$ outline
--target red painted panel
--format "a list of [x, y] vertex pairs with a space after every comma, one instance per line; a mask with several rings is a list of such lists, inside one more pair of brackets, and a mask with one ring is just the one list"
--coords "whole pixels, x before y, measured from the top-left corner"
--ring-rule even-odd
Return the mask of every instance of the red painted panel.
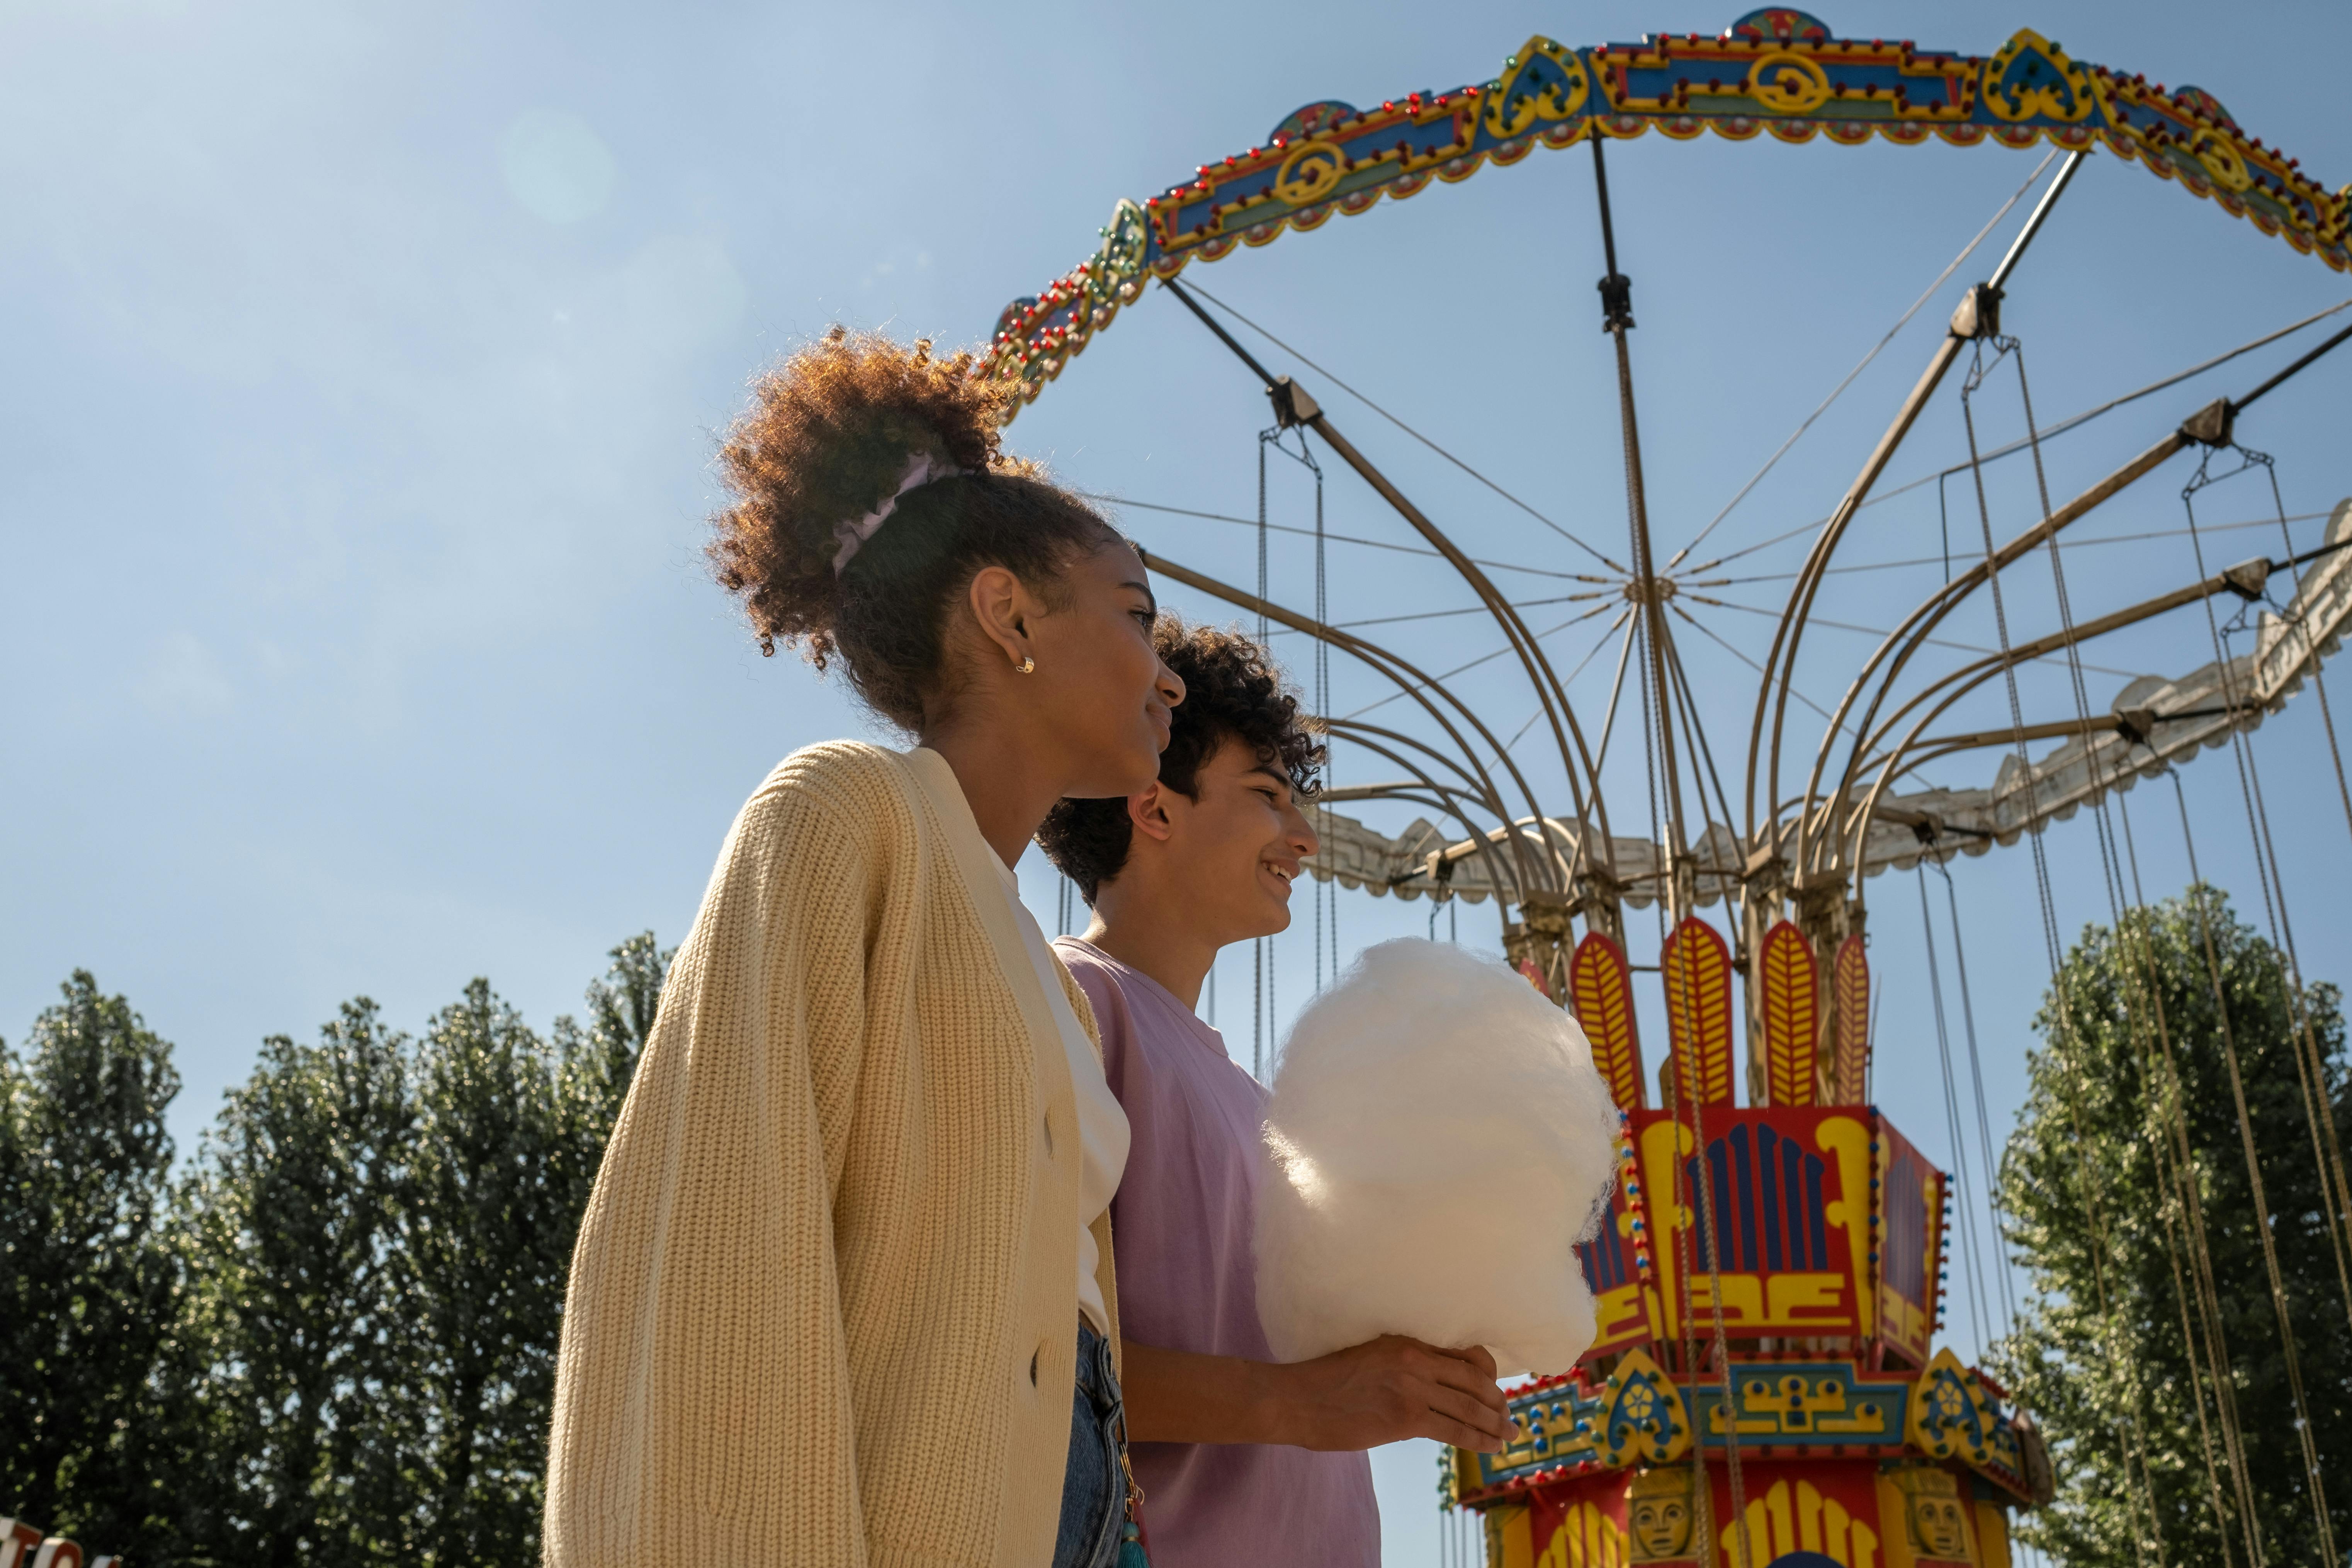
[[1818, 1078], [1816, 1064], [1821, 1019], [1819, 969], [1810, 942], [1796, 926], [1784, 919], [1773, 925], [1763, 939], [1759, 970], [1761, 988], [1760, 1013], [1764, 1025], [1769, 1100], [1776, 1106], [1805, 1107], [1816, 1104]]
[[[1777, 1335], [1866, 1336], [1874, 1331], [1868, 1268], [1872, 1126], [1866, 1113], [1848, 1109], [1774, 1107], [1707, 1112], [1702, 1119], [1707, 1148], [1701, 1161], [1689, 1125], [1661, 1111], [1636, 1112], [1630, 1120], [1640, 1155], [1641, 1199], [1654, 1260], [1655, 1314], [1665, 1338], [1680, 1337], [1680, 1269], [1690, 1267], [1692, 1306], [1699, 1329], [1711, 1333], [1717, 1278], [1726, 1331], [1730, 1336]], [[1714, 1213], [1713, 1246], [1706, 1245], [1699, 1182], [1704, 1174]]]
[[1676, 1066], [1677, 1093], [1706, 1106], [1730, 1106], [1733, 1097], [1731, 957], [1720, 935], [1705, 921], [1691, 916], [1678, 924], [1662, 950], [1661, 971], [1665, 988], [1670, 1036]]
[[1942, 1221], [1946, 1178], [1895, 1129], [1880, 1123], [1878, 1214], [1880, 1242], [1877, 1296], [1885, 1342], [1916, 1365], [1925, 1365], [1937, 1322], [1942, 1260]]
[[1578, 944], [1570, 963], [1569, 989], [1575, 1014], [1591, 1046], [1594, 1060], [1621, 1110], [1638, 1109], [1644, 1103], [1644, 1090], [1627, 963], [1621, 948], [1606, 935], [1592, 931]]
[[1871, 1043], [1869, 1037], [1870, 974], [1862, 937], [1850, 935], [1840, 943], [1834, 957], [1832, 980], [1835, 1002], [1834, 1079], [1835, 1097], [1839, 1104], [1860, 1105], [1866, 1100]]

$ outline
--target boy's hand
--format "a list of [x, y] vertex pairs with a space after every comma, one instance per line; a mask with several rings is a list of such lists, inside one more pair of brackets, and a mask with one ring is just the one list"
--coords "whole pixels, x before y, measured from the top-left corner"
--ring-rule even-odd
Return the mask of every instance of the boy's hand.
[[1495, 1362], [1484, 1348], [1444, 1349], [1405, 1336], [1389, 1335], [1310, 1361], [1266, 1368], [1275, 1374], [1273, 1426], [1284, 1434], [1269, 1440], [1320, 1450], [1360, 1450], [1411, 1437], [1425, 1437], [1482, 1452], [1499, 1451], [1507, 1433], [1507, 1401], [1496, 1380]]

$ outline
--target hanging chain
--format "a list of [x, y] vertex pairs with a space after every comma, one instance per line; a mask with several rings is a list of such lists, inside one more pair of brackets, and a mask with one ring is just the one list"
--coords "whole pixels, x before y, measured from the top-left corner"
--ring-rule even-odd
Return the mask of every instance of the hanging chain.
[[[2348, 1319], [2352, 1317], [2352, 1261], [2346, 1257], [2346, 1243], [2352, 1227], [2352, 1186], [2347, 1185], [2342, 1149], [2326, 1085], [2324, 1060], [2304, 998], [2300, 963], [2284, 892], [2284, 877], [2270, 828], [2257, 761], [2250, 740], [2239, 739], [2241, 778], [2257, 851], [2257, 868], [2274, 950], [2284, 955], [2304, 1106], [2331, 1219], [2328, 1228]], [[2345, 779], [2320, 673], [2319, 652], [2311, 639], [2306, 611], [2279, 605], [2264, 597], [2303, 640], [2342, 790]], [[2268, 478], [2283, 537], [2286, 536], [2284, 506], [2273, 458], [2240, 446], [2241, 473], [2259, 465]], [[2298, 597], [2302, 576], [2289, 542], [2285, 563], [2294, 570]], [[2192, 502], [2189, 507], [2192, 542], [2198, 542]], [[2275, 910], [2270, 901], [2273, 886], [2276, 891]]]
[[[2126, 1037], [2131, 1040], [2145, 1092], [2150, 1082], [2149, 1023], [2163, 1045], [2168, 1065], [2171, 1057], [2152, 934], [2143, 904], [2137, 921], [2125, 919], [2123, 855], [2108, 805], [2110, 782], [2091, 738], [2089, 700], [2060, 543], [2053, 529], [2045, 541], [2073, 697], [2090, 789], [2098, 854], [2117, 942], [2126, 957], [2123, 999]], [[2195, 1179], [2185, 1108], [2175, 1073], [2170, 1095], [2160, 1095], [2157, 1103], [2168, 1110], [2178, 1159], [2168, 1159], [2164, 1139], [2152, 1128], [2147, 1139], [2159, 1173], [2168, 1178], [2198, 1263], [2201, 1315], [2204, 1289], [2213, 1289], [2204, 1380], [2212, 1386], [2236, 1489], [2241, 1495], [2250, 1562], [2260, 1562], [2259, 1541], [2253, 1531], [2251, 1485], [2244, 1460], [2226, 1361], [2210, 1362], [2214, 1348], [2222, 1344], [2218, 1289], [2212, 1288], [2210, 1258]], [[2012, 356], [2042, 518], [2049, 519], [2052, 509], [2022, 344], [2012, 339], [2000, 345]], [[2191, 1389], [2202, 1434], [2206, 1411], [2196, 1374], [2199, 1342], [2187, 1331], [2187, 1303], [2181, 1297], [2172, 1218], [2168, 1214], [2166, 1237], [2184, 1330], [2183, 1348], [2191, 1361]], [[2218, 1531], [2227, 1555], [2227, 1520], [2207, 1437], [2205, 1455]], [[2129, 963], [2136, 946], [2141, 963]]]
[[2011, 1263], [2006, 1245], [2007, 1214], [2000, 1196], [1991, 1152], [1993, 1148], [1969, 978], [1954, 882], [1945, 863], [1937, 861], [1935, 866], [1946, 887], [1970, 1074], [1980, 1163], [1989, 1211], [1994, 1226], [1995, 1245], [1992, 1249], [2007, 1333], [2014, 1332], [2017, 1310]]
[[[2328, 1231], [2347, 1315], [2352, 1318], [2352, 1265], [2346, 1258], [2344, 1221], [2352, 1218], [2352, 1192], [2344, 1189], [2341, 1148], [2326, 1093], [2324, 1063], [2304, 999], [2299, 961], [2285, 903], [2283, 875], [2271, 835], [2252, 742], [2233, 724], [2231, 737], [2267, 925], [2293, 1022], [2299, 1084], [2330, 1217]], [[2182, 494], [2200, 575], [2204, 575], [2201, 537], [2194, 512], [2194, 494], [2202, 488], [2259, 466], [2271, 476], [2275, 503], [2277, 497], [2274, 463], [2268, 456], [2239, 446], [2240, 468], [2217, 479], [2210, 475], [2210, 451]], [[2223, 688], [2224, 708], [2239, 707], [2231, 684], [2234, 665], [2226, 654], [2226, 640], [2238, 626], [2218, 627], [2209, 597], [2205, 607]], [[2300, 622], [2302, 616], [2281, 610], [2282, 618]]]
[[[2327, 1563], [2337, 1562], [2320, 1466], [2302, 1383], [2300, 1360], [2281, 1272], [2222, 982], [2203, 900], [2195, 888], [2202, 880], [2197, 868], [2185, 798], [2177, 770], [2173, 774], [2191, 868], [2192, 892], [2217, 1005], [2256, 1219], [2310, 1488], [2310, 1502]], [[2231, 731], [2251, 832], [2255, 839], [2257, 870], [2266, 913], [2272, 915], [2274, 937], [2278, 930], [2271, 903], [2269, 874], [2263, 862], [2262, 842], [2246, 766], [2246, 745], [2242, 731], [2232, 721]], [[2234, 710], [2239, 706], [2232, 669], [2210, 594], [2202, 599], [2225, 709]], [[2197, 492], [2212, 483], [2210, 448], [2182, 493], [2200, 579], [2207, 575], [2193, 501]], [[2302, 1007], [2294, 979], [2282, 973], [2294, 1021], [2302, 1022]], [[2261, 456], [2240, 449], [2245, 458], [2239, 473]]]
[[[1316, 546], [1315, 554], [1317, 619], [1328, 625], [1323, 470], [1307, 453], [1307, 460], [1315, 478]], [[1315, 701], [1318, 717], [1329, 715], [1332, 704], [1329, 646], [1326, 638], [1314, 638]], [[1318, 883], [1328, 898], [1331, 974], [1336, 982], [1340, 967], [1337, 857], [1330, 867], [1334, 875]], [[1334, 781], [1335, 757], [1327, 728], [1321, 784], [1328, 788]], [[1322, 816], [1327, 839], [1330, 824], [1329, 808], [1324, 807]], [[1307, 452], [1306, 435], [1301, 431], [1301, 452]]]
[[1958, 1189], [1965, 1269], [1971, 1321], [1979, 1347], [1990, 1343], [1984, 1300], [1983, 1264], [1976, 1226], [1974, 1199], [1969, 1188], [1965, 1147], [1953, 1071], [1946, 1011], [1926, 879], [1928, 858], [1923, 855], [1916, 867], [1924, 936], [1954, 1176]]
[[2035, 778], [2026, 747], [2020, 694], [2006, 623], [2006, 616], [1971, 403], [1988, 374], [2008, 353], [2004, 341], [1996, 340], [1993, 364], [1987, 364], [1981, 339], [1975, 347], [1960, 400], [2002, 668], [2021, 784], [2026, 795], [2025, 813], [2049, 965], [2056, 995], [2063, 1059], [2068, 1067], [2069, 1110], [2074, 1130], [2077, 1168], [2093, 1231], [2092, 1272], [2110, 1374], [2131, 1392], [2129, 1460], [2138, 1468], [2138, 1506], [2145, 1510], [2150, 1536], [2134, 1532], [2134, 1552], [2145, 1562], [2150, 1541], [2162, 1568], [2161, 1530], [2147, 1461], [2144, 1420], [2138, 1379], [2128, 1371], [2115, 1331], [2115, 1315], [2105, 1276], [2108, 1247], [2100, 1186], [2090, 1161], [2080, 1106], [2081, 1094], [2070, 983], [2065, 973], [2044, 844], [2031, 826], [2035, 811]]
[[[1277, 430], [1260, 432], [1257, 457], [1256, 595], [1261, 606], [1257, 622], [1257, 639], [1261, 647], [1267, 642], [1268, 620], [1264, 608], [1268, 594], [1268, 541], [1266, 444]], [[1267, 1079], [1266, 1065], [1269, 942], [1265, 938], [1253, 939], [1253, 1077], [1263, 1082]]]
[[[2316, 695], [2348, 828], [2352, 828], [2352, 784], [2347, 784], [2347, 774], [2324, 679], [2319, 651], [2311, 639], [2305, 613], [2288, 616], [2303, 635], [2309, 668]], [[2296, 561], [2273, 463], [2266, 465], [2284, 552], [2284, 563], [2294, 574], [2294, 589], [2299, 599], [2304, 573]]]
[[2331, 1525], [2301, 1376], [2296, 1343], [2293, 1331], [2243, 1085], [2220, 962], [2212, 936], [2201, 876], [2197, 865], [2189, 820], [2178, 770], [2171, 772], [2192, 876], [2191, 900], [2196, 910], [2200, 940], [2216, 1005], [2256, 1222], [2276, 1317], [2308, 1481], [2311, 1505], [2323, 1546], [2323, 1561], [2332, 1563], [2339, 1561], [2334, 1548]]
[[[2169, 1159], [2158, 1154], [2159, 1169], [2169, 1173], [2189, 1245], [2199, 1317], [2205, 1343], [2205, 1375], [2210, 1387], [2249, 1564], [2261, 1568], [2264, 1562], [2234, 1384], [2218, 1285], [2205, 1226], [2197, 1162], [2187, 1122], [2186, 1099], [2164, 1009], [2154, 941], [2153, 917], [2147, 909], [2132, 840], [2127, 798], [2118, 798], [2119, 815], [2129, 861], [2145, 980], [2156, 1002], [2154, 1017], [2163, 1068], [2161, 1100], [2170, 1140]], [[2196, 1406], [2226, 1568], [2228, 1511], [2221, 1502], [2205, 1426], [2205, 1407], [2200, 1394]], [[2184, 1329], [2192, 1371], [2192, 1394], [2197, 1360], [2195, 1342], [2188, 1339], [2187, 1316], [2183, 1308]], [[2175, 1260], [2176, 1296], [2180, 1289]], [[2168, 1247], [2174, 1227], [2168, 1222]]]

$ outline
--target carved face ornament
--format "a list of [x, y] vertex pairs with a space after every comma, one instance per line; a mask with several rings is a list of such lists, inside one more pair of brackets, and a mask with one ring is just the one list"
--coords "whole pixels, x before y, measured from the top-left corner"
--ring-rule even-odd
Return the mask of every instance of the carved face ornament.
[[1959, 1503], [1952, 1498], [1921, 1496], [1915, 1499], [1911, 1507], [1914, 1528], [1921, 1553], [1932, 1557], [1966, 1560], [1968, 1552]]
[[1630, 1514], [1637, 1561], [1677, 1558], [1686, 1552], [1692, 1524], [1689, 1504], [1684, 1498], [1666, 1496], [1636, 1499]]

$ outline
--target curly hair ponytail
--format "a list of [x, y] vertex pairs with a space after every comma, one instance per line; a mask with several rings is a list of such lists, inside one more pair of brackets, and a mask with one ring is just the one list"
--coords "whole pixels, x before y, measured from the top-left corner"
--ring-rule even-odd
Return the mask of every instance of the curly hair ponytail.
[[[943, 684], [947, 619], [976, 572], [1002, 565], [1049, 600], [1068, 560], [1121, 537], [1085, 501], [1000, 451], [999, 426], [1006, 395], [993, 383], [974, 378], [970, 353], [935, 360], [928, 340], [908, 345], [837, 327], [753, 381], [751, 405], [728, 432], [719, 459], [733, 504], [716, 515], [709, 552], [718, 582], [740, 597], [764, 654], [794, 644], [822, 670], [837, 657], [863, 700], [909, 732], [922, 726], [926, 702]], [[921, 453], [963, 473], [905, 491], [886, 522], [835, 572], [836, 525], [869, 513], [898, 489], [911, 457]]]

